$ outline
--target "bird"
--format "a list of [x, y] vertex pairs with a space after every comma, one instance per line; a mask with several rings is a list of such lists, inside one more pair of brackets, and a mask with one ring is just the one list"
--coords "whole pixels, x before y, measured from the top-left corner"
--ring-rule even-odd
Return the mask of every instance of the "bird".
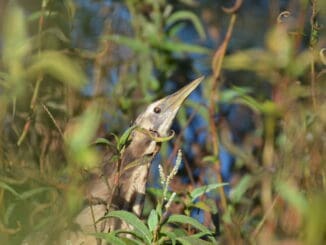
[[86, 191], [86, 196], [88, 196], [89, 204], [77, 216], [74, 221], [80, 228], [81, 232], [75, 233], [65, 237], [65, 242], [69, 242], [72, 244], [101, 244], [101, 240], [97, 239], [93, 236], [86, 235], [87, 233], [102, 232], [108, 232], [120, 229], [132, 230], [132, 228], [122, 221], [116, 218], [102, 219], [106, 214], [113, 210], [124, 210], [134, 213], [136, 216], [141, 217], [144, 202], [147, 180], [151, 163], [156, 154], [159, 152], [162, 140], [171, 138], [171, 133], [170, 128], [177, 113], [183, 103], [193, 90], [200, 84], [204, 77], [199, 77], [173, 94], [169, 95], [150, 104], [145, 109], [136, 119], [132, 127], [128, 143], [122, 151], [119, 160], [113, 163], [105, 158], [101, 174], [90, 183]]

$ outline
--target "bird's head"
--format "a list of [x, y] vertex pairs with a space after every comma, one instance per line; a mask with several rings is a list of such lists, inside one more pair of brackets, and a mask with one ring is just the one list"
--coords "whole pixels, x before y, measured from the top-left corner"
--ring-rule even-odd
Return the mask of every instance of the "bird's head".
[[188, 96], [200, 83], [203, 79], [203, 77], [200, 77], [176, 92], [161, 99], [152, 103], [147, 107], [145, 111], [138, 116], [135, 122], [136, 125], [140, 127], [148, 130], [152, 130], [158, 133], [161, 137], [165, 137], [169, 132], [172, 123], [179, 109], [185, 100]]

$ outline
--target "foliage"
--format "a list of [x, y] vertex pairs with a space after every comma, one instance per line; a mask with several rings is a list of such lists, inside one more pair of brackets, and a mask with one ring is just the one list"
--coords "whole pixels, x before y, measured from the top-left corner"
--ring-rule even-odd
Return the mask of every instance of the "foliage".
[[[286, 1], [289, 11], [281, 12], [271, 3], [267, 9], [258, 9], [256, 14], [239, 0], [230, 8], [220, 8], [225, 1], [217, 1], [218, 11], [210, 1], [136, 1], [132, 0], [112, 1], [111, 7], [105, 7], [104, 1], [84, 1], [90, 6], [102, 6], [96, 17], [102, 24], [91, 27], [92, 12], [82, 7], [81, 0], [8, 1], [0, 2], [1, 46], [0, 77], [0, 244], [19, 244], [30, 237], [37, 237], [37, 243], [55, 240], [63, 230], [73, 229], [73, 219], [84, 204], [84, 188], [83, 173], [98, 166], [107, 151], [113, 152], [112, 162], [119, 158], [133, 130], [143, 130], [127, 126], [142, 106], [165, 94], [170, 85], [169, 80], [180, 81], [171, 85], [177, 87], [200, 72], [198, 66], [209, 74], [201, 87], [202, 101], [188, 101], [177, 117], [179, 129], [171, 143], [171, 137], [152, 137], [162, 144], [161, 188], [148, 188], [144, 215], [140, 218], [124, 210], [110, 212], [103, 218], [118, 217], [135, 228], [131, 231], [118, 231], [91, 234], [114, 244], [224, 244], [293, 242], [308, 244], [325, 244], [326, 230], [324, 207], [326, 203], [325, 137], [325, 27], [321, 24], [325, 17], [325, 1]], [[255, 129], [240, 145], [231, 141], [231, 123], [223, 119], [215, 123], [222, 110], [221, 104], [245, 106], [255, 113]], [[224, 183], [221, 175], [223, 164], [219, 157], [224, 146], [236, 159], [231, 183]], [[191, 184], [182, 184], [182, 172], [177, 173], [181, 158], [180, 153], [174, 166], [169, 166], [180, 148], [191, 150], [194, 156], [189, 167], [185, 156], [184, 163]], [[187, 132], [196, 113], [205, 121], [196, 132], [203, 131], [208, 135], [203, 142], [188, 142]], [[205, 222], [200, 222], [191, 216], [195, 210], [204, 212]], [[196, 40], [188, 40], [181, 35], [189, 29]], [[193, 164], [201, 170], [199, 177], [192, 177]], [[116, 12], [115, 8], [128, 13], [122, 20]], [[209, 48], [212, 42], [218, 47], [215, 51]], [[247, 21], [256, 27], [244, 28]], [[260, 23], [268, 22], [262, 32]], [[245, 119], [241, 118], [237, 123], [245, 125]], [[80, 36], [80, 32], [87, 30], [86, 37]], [[210, 45], [203, 45], [205, 40], [210, 40]], [[264, 41], [258, 45], [260, 37], [264, 37]], [[242, 80], [249, 74], [249, 81]], [[268, 12], [270, 17], [262, 18]]]

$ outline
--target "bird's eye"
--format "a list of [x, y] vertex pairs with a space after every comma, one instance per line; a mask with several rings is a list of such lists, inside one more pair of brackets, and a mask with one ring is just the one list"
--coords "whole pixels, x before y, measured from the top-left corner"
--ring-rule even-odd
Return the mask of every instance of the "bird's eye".
[[155, 113], [159, 114], [161, 112], [161, 108], [159, 107], [155, 107], [154, 110]]

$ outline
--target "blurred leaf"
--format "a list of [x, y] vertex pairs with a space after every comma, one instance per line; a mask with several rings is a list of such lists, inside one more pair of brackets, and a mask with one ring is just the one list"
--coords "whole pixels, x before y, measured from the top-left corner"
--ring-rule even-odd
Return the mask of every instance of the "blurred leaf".
[[170, 27], [169, 28], [169, 36], [173, 37], [177, 35], [178, 32], [186, 26], [186, 23], [182, 22], [178, 23], [177, 23]]
[[101, 37], [105, 40], [109, 40], [128, 47], [135, 51], [149, 52], [150, 50], [150, 49], [146, 43], [142, 41], [132, 37], [130, 37], [119, 35], [107, 35]]
[[24, 192], [20, 195], [21, 199], [25, 200], [26, 199], [31, 198], [29, 197], [33, 197], [33, 196], [46, 191], [54, 190], [53, 188], [47, 187], [40, 187], [38, 188], [32, 189]]
[[72, 87], [79, 88], [86, 84], [87, 79], [83, 71], [80, 66], [65, 55], [59, 52], [55, 51], [45, 51], [37, 55], [35, 55], [32, 60], [34, 60], [30, 66], [27, 70], [28, 75], [34, 77], [38, 76], [38, 74], [43, 73], [48, 74]]
[[207, 54], [211, 53], [211, 50], [207, 48], [202, 47], [197, 45], [188, 44], [174, 41], [164, 40], [163, 42], [157, 43], [154, 42], [153, 44], [154, 46], [167, 51], [179, 53], [180, 52], [185, 52], [203, 54]]
[[226, 89], [221, 92], [220, 102], [223, 102], [228, 103], [233, 102], [235, 98], [245, 95], [246, 95], [252, 91], [252, 89], [251, 88], [243, 87], [237, 87], [235, 86], [230, 89]]
[[118, 146], [117, 147], [119, 151], [121, 151], [123, 147], [127, 145], [129, 138], [132, 132], [137, 126], [138, 125], [134, 125], [130, 127], [123, 133], [118, 142]]
[[209, 212], [211, 212], [212, 211], [210, 206], [205, 203], [206, 202], [200, 201], [189, 205], [189, 207], [196, 208]]
[[179, 237], [175, 239], [181, 243], [179, 244], [188, 245], [196, 245], [201, 244], [205, 245], [212, 244], [217, 244], [215, 243], [210, 242], [191, 236], [187, 236], [183, 237]]
[[266, 39], [266, 43], [267, 47], [271, 52], [272, 50], [271, 58], [273, 58], [275, 67], [284, 68], [288, 65], [291, 59], [292, 51], [292, 44], [289, 36], [286, 29], [283, 25], [278, 25], [268, 33]]
[[162, 242], [166, 240], [165, 237], [168, 237], [170, 240], [172, 244], [172, 245], [176, 245], [176, 240], [177, 236], [175, 232], [173, 231], [174, 232], [168, 231], [161, 231], [160, 234], [164, 236], [161, 237], [165, 239], [164, 240], [162, 239], [163, 241], [158, 243], [160, 244], [164, 244], [164, 242]]
[[4, 216], [4, 224], [7, 224], [5, 225], [9, 224], [10, 218], [12, 214], [13, 214], [15, 209], [17, 205], [17, 203], [15, 202], [11, 202], [13, 203], [10, 203], [8, 207], [6, 209]]
[[21, 198], [21, 195], [14, 190], [14, 189], [4, 182], [0, 181], [0, 188], [1, 188], [8, 191], [15, 196], [19, 198]]
[[301, 214], [305, 214], [309, 209], [307, 208], [309, 207], [306, 199], [304, 195], [296, 188], [288, 183], [283, 182], [279, 180], [276, 184], [276, 189], [280, 196], [286, 201], [290, 204], [294, 206]]
[[210, 156], [205, 156], [202, 160], [203, 162], [207, 162], [208, 163], [213, 164], [218, 161], [218, 157], [214, 155], [208, 155]]
[[115, 151], [117, 147], [116, 145], [105, 138], [98, 138], [91, 144], [95, 145], [99, 144], [102, 145], [100, 144], [106, 145], [110, 147], [110, 149], [115, 149]]
[[196, 30], [200, 37], [200, 38], [205, 39], [206, 37], [204, 28], [201, 23], [200, 20], [193, 12], [180, 10], [181, 11], [177, 11], [170, 16], [166, 21], [169, 26], [175, 22], [181, 21], [188, 20], [193, 24]]
[[246, 191], [255, 184], [255, 182], [252, 177], [251, 175], [247, 174], [248, 175], [243, 176], [238, 184], [232, 190], [230, 194], [230, 199], [235, 203], [239, 203], [241, 200]]
[[212, 184], [204, 186], [199, 187], [194, 189], [190, 194], [191, 198], [191, 201], [194, 202], [196, 198], [198, 198], [200, 196], [217, 188], [223, 187], [224, 186], [229, 184], [227, 183], [219, 183], [217, 184]]
[[66, 204], [70, 215], [75, 214], [76, 214], [76, 212], [81, 210], [84, 200], [84, 194], [82, 188], [79, 187], [81, 186], [74, 185], [70, 185], [66, 191], [64, 192], [66, 199]]
[[240, 51], [230, 55], [228, 55], [224, 58], [222, 67], [225, 69], [234, 70], [242, 70], [255, 71], [260, 72], [260, 75], [270, 76], [270, 72], [273, 68], [273, 62], [272, 58], [269, 53], [263, 50], [255, 49], [249, 49], [244, 51]]
[[118, 211], [112, 211], [105, 215], [101, 220], [112, 217], [118, 218], [133, 226], [135, 230], [144, 240], [147, 244], [151, 244], [152, 236], [151, 232], [148, 229], [144, 223], [134, 214], [133, 213], [122, 210]]
[[326, 214], [325, 210], [326, 200], [326, 195], [324, 191], [317, 193], [315, 193], [309, 201], [307, 213], [306, 217], [304, 224], [304, 232], [305, 230], [304, 237], [305, 243], [303, 244], [325, 244], [326, 224]]
[[152, 209], [148, 218], [148, 223], [147, 221], [149, 229], [149, 230], [153, 232], [157, 226], [158, 224], [158, 215], [156, 211], [156, 210], [153, 209], [153, 211]]
[[293, 59], [291, 61], [288, 68], [287, 72], [293, 77], [298, 77], [303, 75], [304, 73], [309, 67], [313, 59], [313, 58], [311, 54], [308, 50], [302, 52]]
[[58, 14], [58, 12], [54, 11], [47, 11], [39, 10], [41, 11], [36, 11], [31, 14], [27, 17], [27, 21], [32, 22], [30, 21], [35, 21], [40, 20], [38, 19], [42, 16], [46, 17], [59, 15]]
[[70, 155], [73, 159], [84, 167], [90, 167], [97, 163], [98, 159], [98, 155], [96, 154], [95, 150], [89, 147], [90, 144], [96, 133], [100, 120], [100, 115], [96, 105], [92, 105], [87, 108], [83, 115], [76, 119], [76, 121], [66, 130], [65, 137], [65, 141], [68, 147]]
[[10, 68], [15, 70], [19, 64], [21, 65], [22, 60], [27, 54], [30, 48], [30, 44], [27, 38], [27, 29], [25, 25], [25, 18], [22, 9], [12, 0], [7, 6], [4, 18], [3, 37], [3, 60]]
[[193, 218], [183, 215], [172, 215], [168, 218], [167, 223], [174, 223], [189, 224], [193, 226], [195, 228], [208, 234], [212, 233], [203, 225]]
[[89, 234], [95, 237], [98, 238], [99, 238], [104, 240], [110, 244], [123, 245], [125, 245], [128, 244], [124, 242], [123, 239], [120, 238], [115, 235], [115, 233], [93, 233]]
[[7, 6], [3, 20], [4, 22], [3, 28], [2, 45], [2, 60], [3, 64], [8, 70], [8, 77], [6, 80], [5, 87], [10, 90], [9, 96], [16, 96], [21, 94], [24, 90], [26, 84], [23, 82], [25, 77], [24, 63], [24, 59], [28, 54], [30, 50], [30, 43], [28, 39], [27, 33], [27, 29], [25, 25], [25, 20], [23, 12], [21, 8], [17, 5], [15, 1], [10, 1]]

